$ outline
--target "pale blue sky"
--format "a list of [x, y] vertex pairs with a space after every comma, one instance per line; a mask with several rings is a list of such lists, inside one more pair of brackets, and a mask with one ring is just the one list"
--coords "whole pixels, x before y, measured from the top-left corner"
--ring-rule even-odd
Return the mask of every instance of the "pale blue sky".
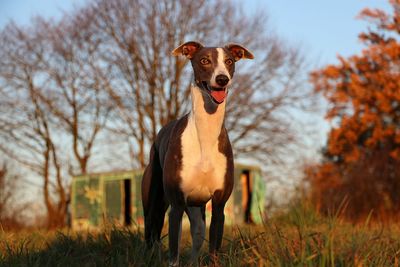
[[[367, 24], [356, 18], [361, 9], [365, 7], [381, 8], [385, 10], [390, 10], [390, 6], [387, 0], [246, 0], [243, 5], [251, 11], [261, 8], [265, 9], [269, 15], [270, 19], [270, 26], [281, 36], [292, 43], [302, 46], [306, 53], [319, 65], [336, 62], [336, 56], [339, 54], [344, 56], [348, 56], [361, 51], [362, 47], [356, 36], [362, 31], [366, 29]], [[35, 15], [58, 18], [62, 15], [63, 11], [69, 11], [75, 6], [82, 5], [89, 0], [0, 0], [0, 27], [3, 27], [9, 19], [13, 19], [20, 24], [29, 24], [30, 18]]]
[[9, 19], [14, 19], [17, 23], [28, 24], [32, 16], [39, 15], [46, 17], [53, 17], [57, 18], [61, 16], [64, 9], [66, 11], [71, 10], [74, 5], [81, 5], [86, 2], [83, 0], [0, 0], [0, 25], [1, 27], [5, 25]]
[[277, 30], [277, 33], [291, 41], [302, 46], [307, 54], [308, 52], [312, 58], [318, 60], [320, 64], [334, 63], [338, 54], [346, 57], [360, 52], [363, 47], [358, 40], [358, 34], [367, 29], [368, 23], [356, 18], [361, 10], [367, 7], [372, 8], [380, 8], [392, 14], [391, 7], [388, 0], [268, 0], [264, 1], [260, 0], [256, 0], [259, 6], [264, 5], [268, 12], [272, 26]]

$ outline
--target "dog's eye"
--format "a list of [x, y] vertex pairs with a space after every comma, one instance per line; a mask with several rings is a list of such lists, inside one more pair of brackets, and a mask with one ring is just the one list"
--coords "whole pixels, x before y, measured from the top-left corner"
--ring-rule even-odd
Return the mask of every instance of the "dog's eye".
[[206, 58], [202, 58], [200, 61], [200, 62], [202, 65], [206, 65], [210, 63], [210, 62], [211, 61]]
[[233, 60], [231, 59], [227, 59], [225, 62], [228, 66], [233, 64]]

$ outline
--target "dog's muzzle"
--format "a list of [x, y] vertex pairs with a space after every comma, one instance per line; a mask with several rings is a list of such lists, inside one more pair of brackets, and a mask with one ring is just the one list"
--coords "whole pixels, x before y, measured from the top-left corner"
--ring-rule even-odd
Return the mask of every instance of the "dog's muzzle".
[[[206, 90], [216, 104], [220, 104], [224, 102], [224, 101], [227, 96], [227, 88], [225, 87], [212, 87], [208, 82], [204, 81], [202, 83], [202, 87]], [[226, 82], [225, 85], [227, 84]]]

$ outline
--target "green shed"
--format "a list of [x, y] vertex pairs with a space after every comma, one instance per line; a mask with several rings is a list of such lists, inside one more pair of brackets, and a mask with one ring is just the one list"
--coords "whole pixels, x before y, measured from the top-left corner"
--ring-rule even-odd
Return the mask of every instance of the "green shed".
[[[141, 186], [142, 170], [134, 170], [130, 171], [122, 171], [86, 174], [73, 177], [71, 191], [71, 205], [70, 210], [72, 228], [77, 230], [82, 229], [95, 228], [110, 224], [118, 226], [124, 226], [135, 225], [142, 226], [144, 221], [141, 200]], [[261, 169], [256, 166], [239, 164], [235, 164], [235, 170], [234, 174], [235, 180], [234, 190], [226, 206], [225, 212], [227, 224], [250, 223], [261, 223], [263, 215], [265, 195], [265, 183], [262, 177]], [[207, 204], [206, 217], [210, 221], [211, 213], [211, 205]]]

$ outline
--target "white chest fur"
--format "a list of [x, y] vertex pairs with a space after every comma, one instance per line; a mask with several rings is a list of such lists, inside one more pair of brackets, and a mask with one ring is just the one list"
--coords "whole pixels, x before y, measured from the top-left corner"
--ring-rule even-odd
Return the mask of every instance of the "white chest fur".
[[212, 114], [208, 114], [204, 109], [204, 103], [200, 91], [195, 86], [192, 90], [192, 96], [193, 106], [192, 111], [189, 117], [187, 126], [182, 135], [181, 143], [182, 145], [182, 167], [180, 175], [181, 179], [180, 186], [186, 201], [188, 198], [206, 202], [209, 200], [217, 189], [223, 189], [227, 164], [227, 160], [224, 154], [221, 153], [218, 148], [218, 138], [220, 134], [224, 117], [225, 103], [220, 104], [216, 112]]

